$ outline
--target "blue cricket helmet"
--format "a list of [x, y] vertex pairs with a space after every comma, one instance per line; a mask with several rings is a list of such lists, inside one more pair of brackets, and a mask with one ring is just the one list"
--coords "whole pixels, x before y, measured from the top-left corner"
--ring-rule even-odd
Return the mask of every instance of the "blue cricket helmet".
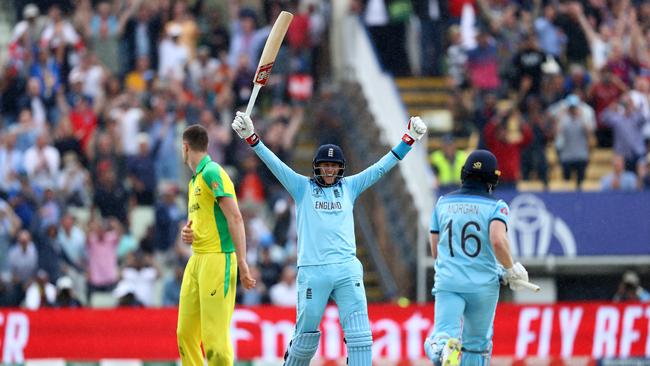
[[497, 159], [490, 151], [478, 149], [472, 152], [467, 158], [461, 170], [461, 181], [472, 180], [478, 181], [492, 186], [496, 186], [498, 182], [501, 173], [498, 169]]
[[[338, 146], [333, 144], [326, 144], [320, 146], [317, 150], [313, 160], [312, 166], [314, 179], [318, 185], [325, 187], [337, 184], [344, 175], [346, 164], [342, 149]], [[318, 163], [330, 162], [339, 163], [341, 167], [333, 183], [329, 185], [324, 182], [320, 169], [316, 167]]]

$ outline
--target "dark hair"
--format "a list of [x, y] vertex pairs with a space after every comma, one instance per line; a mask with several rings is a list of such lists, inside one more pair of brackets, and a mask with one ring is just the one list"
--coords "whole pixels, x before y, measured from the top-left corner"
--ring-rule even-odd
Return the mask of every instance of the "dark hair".
[[182, 138], [184, 142], [188, 143], [190, 149], [194, 151], [203, 152], [207, 151], [208, 143], [208, 137], [207, 130], [201, 125], [196, 124], [190, 126], [186, 128], [183, 134]]

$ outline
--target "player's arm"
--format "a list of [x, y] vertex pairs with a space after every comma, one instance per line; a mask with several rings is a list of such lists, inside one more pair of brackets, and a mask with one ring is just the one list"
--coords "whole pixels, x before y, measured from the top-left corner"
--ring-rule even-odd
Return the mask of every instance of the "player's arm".
[[376, 182], [395, 166], [396, 164], [406, 156], [411, 149], [413, 144], [425, 134], [427, 130], [426, 126], [420, 117], [415, 116], [410, 118], [407, 126], [407, 130], [403, 136], [401, 141], [388, 153], [377, 162], [359, 173], [346, 178], [352, 192], [355, 192], [357, 196]]
[[528, 282], [529, 278], [526, 269], [518, 262], [514, 263], [509, 248], [509, 242], [507, 236], [507, 227], [504, 221], [500, 219], [494, 219], [490, 222], [489, 231], [490, 241], [492, 244], [495, 255], [498, 261], [502, 264], [505, 269], [505, 273], [502, 279], [505, 285], [509, 285], [512, 290], [517, 291], [526, 288], [516, 282], [521, 281]]
[[254, 287], [257, 281], [253, 278], [246, 261], [246, 244], [244, 223], [236, 201], [233, 197], [227, 196], [222, 196], [217, 198], [217, 201], [227, 221], [228, 229], [234, 244], [236, 252], [240, 277], [242, 283], [245, 289], [249, 289]]
[[[437, 215], [437, 208], [438, 206], [437, 203], [433, 210], [431, 219], [430, 224], [430, 247], [432, 256], [435, 261], [437, 258], [437, 247], [439, 240], [439, 232], [440, 232]], [[442, 197], [440, 197], [438, 201], [439, 203]]]
[[251, 119], [242, 112], [238, 112], [231, 126], [236, 133], [250, 145], [258, 156], [280, 182], [295, 199], [301, 196], [302, 191], [305, 186], [304, 184], [307, 178], [297, 173], [283, 162], [269, 149], [262, 143], [258, 136], [254, 131], [254, 127]]
[[513, 262], [509, 248], [509, 244], [507, 236], [506, 224], [500, 220], [492, 220], [489, 227], [489, 232], [490, 240], [492, 244], [496, 258], [506, 269], [506, 270], [513, 267]]
[[439, 239], [439, 233], [435, 232], [436, 233], [431, 232], [433, 233], [430, 233], [430, 247], [433, 259], [437, 259], [437, 247]]

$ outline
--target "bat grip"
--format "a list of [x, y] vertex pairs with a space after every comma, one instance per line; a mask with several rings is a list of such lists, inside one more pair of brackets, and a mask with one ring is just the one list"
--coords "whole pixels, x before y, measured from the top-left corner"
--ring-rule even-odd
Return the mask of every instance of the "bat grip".
[[515, 285], [521, 286], [525, 288], [534, 292], [539, 292], [541, 289], [538, 285], [531, 283], [527, 281], [519, 280], [512, 280]]
[[252, 112], [253, 108], [259, 92], [262, 86], [261, 84], [255, 83], [250, 97], [248, 103], [247, 107], [245, 112], [246, 116], [250, 116]]

